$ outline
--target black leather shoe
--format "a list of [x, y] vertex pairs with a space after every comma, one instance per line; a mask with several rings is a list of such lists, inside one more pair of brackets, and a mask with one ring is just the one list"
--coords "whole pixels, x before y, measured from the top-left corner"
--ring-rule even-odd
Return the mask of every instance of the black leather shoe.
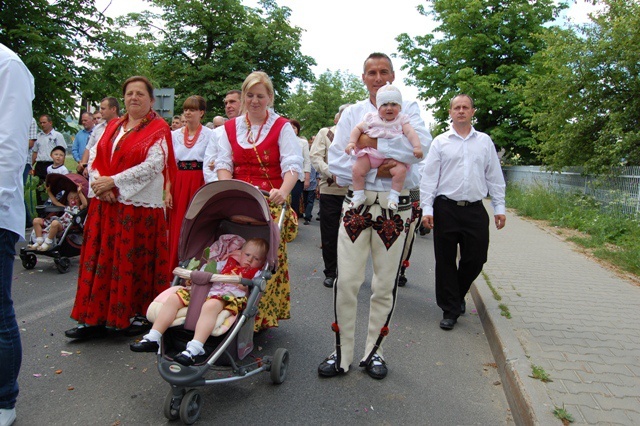
[[368, 375], [373, 378], [379, 380], [384, 379], [388, 373], [388, 369], [385, 362], [379, 355], [375, 354], [371, 359], [369, 363], [366, 365], [365, 369]]
[[191, 355], [187, 355], [183, 353], [181, 353], [174, 357], [174, 360], [182, 365], [186, 366], [190, 366], [194, 364], [195, 360]]
[[456, 319], [444, 319], [440, 321], [440, 328], [444, 330], [452, 330], [454, 327], [457, 321]]
[[67, 338], [78, 339], [90, 339], [95, 338], [102, 337], [106, 336], [107, 332], [106, 328], [103, 326], [82, 326], [80, 327], [76, 327], [65, 331], [65, 335]]
[[152, 325], [144, 316], [136, 316], [129, 327], [121, 330], [121, 333], [126, 336], [131, 337], [146, 333], [148, 331], [151, 329]]
[[159, 349], [159, 346], [157, 342], [151, 341], [143, 339], [138, 342], [130, 343], [130, 350], [134, 352], [144, 352], [157, 353]]
[[422, 236], [429, 234], [431, 230], [430, 229], [425, 227], [422, 225], [420, 225], [419, 230], [419, 234]]
[[305, 219], [303, 223], [305, 224], [303, 225], [309, 225], [310, 223], [311, 222], [307, 219]]
[[465, 314], [466, 310], [466, 302], [464, 299], [461, 304], [461, 314]]
[[406, 276], [402, 275], [401, 274], [398, 278], [398, 286], [400, 287], [404, 287], [406, 284], [408, 280], [407, 280]]
[[334, 285], [335, 278], [331, 277], [326, 277], [323, 282], [323, 285], [328, 288], [332, 288]]
[[337, 355], [334, 353], [323, 361], [318, 367], [318, 375], [322, 377], [334, 377], [340, 374], [344, 374], [344, 370], [336, 367]]

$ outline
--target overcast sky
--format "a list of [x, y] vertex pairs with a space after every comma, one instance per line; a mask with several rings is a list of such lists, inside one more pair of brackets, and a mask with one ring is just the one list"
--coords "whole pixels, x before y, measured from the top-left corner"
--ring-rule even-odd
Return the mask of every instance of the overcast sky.
[[[422, 16], [416, 11], [416, 6], [427, 2], [416, 0], [377, 1], [367, 0], [277, 0], [278, 5], [290, 7], [291, 11], [290, 23], [303, 29], [301, 48], [303, 54], [313, 57], [318, 65], [312, 68], [316, 76], [327, 70], [333, 71], [342, 70], [360, 76], [364, 59], [372, 52], [377, 51], [392, 55], [397, 52], [396, 36], [402, 33], [407, 33], [412, 37], [431, 33], [436, 26], [429, 17]], [[140, 0], [112, 0], [107, 15], [116, 17], [131, 12], [138, 12], [149, 8], [148, 3]], [[407, 73], [400, 69], [404, 62], [400, 57], [393, 59], [396, 78], [394, 84], [400, 88], [404, 99], [417, 99], [417, 89], [404, 84]], [[587, 13], [594, 8], [583, 0], [575, 0], [568, 12], [568, 16], [575, 22], [586, 22]], [[96, 5], [100, 11], [109, 4], [109, 0], [96, 0]], [[245, 5], [254, 7], [258, 4], [258, 0], [242, 0]], [[423, 110], [423, 117], [427, 122], [431, 121], [431, 114]], [[374, 7], [382, 4], [385, 7]]]

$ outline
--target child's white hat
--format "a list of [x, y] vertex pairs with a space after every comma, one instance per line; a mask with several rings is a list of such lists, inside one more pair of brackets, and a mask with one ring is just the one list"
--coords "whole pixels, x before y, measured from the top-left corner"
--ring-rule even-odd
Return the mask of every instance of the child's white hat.
[[402, 96], [399, 89], [387, 82], [385, 86], [379, 88], [376, 94], [376, 104], [379, 109], [383, 104], [391, 103], [395, 103], [402, 106]]

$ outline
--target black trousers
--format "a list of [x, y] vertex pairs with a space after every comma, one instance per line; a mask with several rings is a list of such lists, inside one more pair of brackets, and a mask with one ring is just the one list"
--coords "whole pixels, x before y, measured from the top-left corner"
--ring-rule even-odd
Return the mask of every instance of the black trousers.
[[52, 165], [54, 163], [51, 161], [37, 161], [34, 170], [35, 177], [36, 176], [40, 178], [40, 183], [44, 183], [47, 174], [47, 170], [48, 166]]
[[[434, 202], [434, 227], [433, 232], [436, 266], [435, 270], [437, 303], [443, 312], [443, 319], [457, 319], [460, 314], [461, 304], [473, 281], [477, 278], [486, 262], [489, 242], [489, 217], [482, 203], [466, 206], [459, 206], [454, 202], [436, 198]], [[460, 260], [456, 261], [458, 246], [460, 247]]]
[[324, 271], [325, 277], [335, 278], [337, 275], [337, 250], [338, 232], [340, 228], [341, 212], [345, 196], [322, 194], [320, 196], [320, 202], [322, 206], [320, 210], [320, 226], [322, 249], [322, 254], [325, 267]]
[[293, 210], [296, 214], [298, 218], [302, 217], [300, 206], [301, 206], [302, 195], [304, 187], [304, 182], [298, 180], [291, 191], [291, 206]]

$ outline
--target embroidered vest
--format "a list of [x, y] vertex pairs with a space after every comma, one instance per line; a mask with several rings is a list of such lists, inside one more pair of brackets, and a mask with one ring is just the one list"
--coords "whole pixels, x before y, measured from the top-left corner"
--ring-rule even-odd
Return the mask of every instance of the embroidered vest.
[[280, 164], [280, 155], [278, 142], [281, 128], [289, 121], [281, 116], [275, 122], [264, 140], [253, 148], [244, 149], [239, 144], [237, 139], [235, 118], [224, 123], [227, 135], [232, 148], [232, 159], [234, 167], [233, 174], [233, 178], [244, 181], [256, 186], [262, 190], [269, 191], [273, 188], [280, 188], [283, 182]]

